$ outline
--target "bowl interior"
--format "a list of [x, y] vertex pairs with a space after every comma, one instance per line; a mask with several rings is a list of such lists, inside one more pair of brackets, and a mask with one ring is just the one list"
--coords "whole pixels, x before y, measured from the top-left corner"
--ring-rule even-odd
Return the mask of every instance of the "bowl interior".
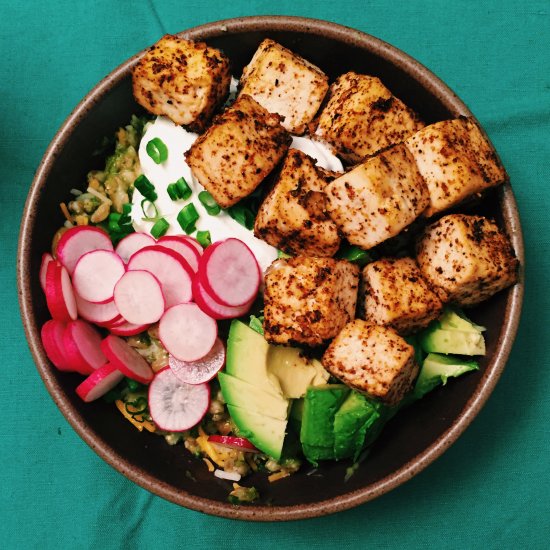
[[[130, 71], [137, 58], [132, 58], [96, 87], [65, 123], [47, 152], [31, 189], [22, 222], [18, 268], [22, 313], [29, 343], [40, 373], [57, 404], [79, 434], [106, 460], [134, 481], [163, 497], [190, 508], [230, 517], [277, 520], [314, 516], [344, 509], [378, 496], [412, 476], [439, 455], [462, 431], [475, 415], [491, 391], [504, 365], [515, 332], [521, 299], [521, 286], [499, 294], [472, 312], [472, 318], [487, 327], [488, 354], [481, 362], [481, 369], [433, 392], [390, 422], [359, 470], [344, 484], [347, 461], [321, 467], [313, 473], [306, 465], [298, 475], [269, 484], [264, 476], [248, 477], [245, 483], [257, 486], [262, 498], [253, 506], [236, 508], [226, 503], [230, 482], [219, 480], [207, 472], [203, 462], [191, 458], [181, 446], [169, 447], [161, 437], [135, 431], [113, 406], [99, 401], [89, 405], [80, 401], [73, 390], [81, 381], [80, 375], [57, 372], [48, 361], [40, 344], [39, 328], [50, 316], [37, 278], [41, 254], [50, 249], [51, 237], [63, 221], [57, 205], [67, 199], [71, 188], [84, 186], [87, 171], [102, 166], [105, 157], [97, 153], [105, 136], [109, 137], [135, 113], [142, 111], [132, 98]], [[250, 18], [207, 25], [182, 33], [187, 37], [202, 39], [226, 52], [233, 64], [233, 74], [238, 77], [263, 37], [270, 37], [318, 65], [333, 79], [348, 70], [379, 76], [386, 85], [428, 123], [469, 113], [468, 109], [433, 75], [405, 55], [372, 37], [328, 23], [292, 18]], [[521, 236], [513, 196], [508, 186], [493, 193], [496, 200], [485, 201], [483, 209], [501, 221], [511, 236], [519, 258], [523, 262]]]

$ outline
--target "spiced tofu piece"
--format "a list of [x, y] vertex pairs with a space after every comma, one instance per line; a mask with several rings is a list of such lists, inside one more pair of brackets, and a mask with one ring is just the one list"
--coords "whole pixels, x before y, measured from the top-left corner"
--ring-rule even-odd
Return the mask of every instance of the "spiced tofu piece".
[[424, 128], [406, 140], [406, 145], [410, 150], [427, 185], [430, 198], [430, 204], [425, 213], [427, 217], [444, 211], [462, 202], [465, 198], [502, 183], [508, 179], [505, 171], [494, 149], [482, 133], [479, 127], [472, 119], [463, 117], [457, 119], [438, 122]]
[[401, 142], [425, 126], [416, 114], [399, 99], [376, 77], [349, 72], [340, 76], [330, 87], [328, 101], [319, 115], [315, 137], [331, 145], [336, 153], [347, 162], [353, 164], [390, 146]]
[[314, 346], [321, 345], [337, 335], [347, 322], [354, 318], [358, 291], [359, 268], [350, 262], [328, 258], [298, 256], [293, 258], [276, 260], [267, 270], [265, 278], [264, 309], [264, 336], [269, 343]]
[[275, 247], [291, 255], [301, 255], [327, 257], [334, 256], [340, 245], [340, 239], [336, 226], [326, 211], [326, 197], [324, 190], [327, 183], [339, 175], [316, 166], [315, 160], [299, 150], [289, 149], [282, 168], [272, 189], [260, 206], [256, 219], [254, 229], [255, 235]]
[[210, 47], [206, 43], [189, 41], [172, 35], [165, 35], [143, 55], [132, 72], [133, 90], [136, 101], [152, 114], [168, 116], [175, 124], [186, 126], [193, 131], [200, 132], [204, 130], [216, 110], [224, 101], [228, 93], [231, 78], [229, 60], [220, 50]]
[[394, 329], [374, 324], [360, 319], [356, 319], [347, 324], [332, 342], [324, 353], [322, 361], [324, 367], [334, 376], [350, 387], [391, 405], [397, 404], [409, 390], [418, 373], [418, 367], [414, 359], [414, 348], [405, 341]]
[[291, 133], [300, 135], [304, 133], [308, 124], [315, 116], [328, 90], [328, 77], [316, 66], [279, 44], [270, 39], [265, 39], [261, 44], [248, 65], [244, 68], [240, 83], [240, 93], [249, 95], [270, 112], [279, 114], [282, 118], [281, 124]]
[[327, 206], [330, 215], [349, 242], [365, 249], [369, 249], [398, 234], [418, 217], [427, 206], [429, 201], [427, 189], [411, 154], [404, 145], [400, 144], [376, 155], [328, 184], [325, 189], [328, 201]]
[[436, 293], [430, 288], [424, 279], [414, 259], [406, 257], [404, 258], [386, 258], [367, 264], [362, 271], [362, 286], [364, 293], [364, 318], [368, 321], [379, 325], [390, 326], [403, 335], [425, 327], [442, 312], [442, 304]]
[[439, 295], [442, 300], [456, 303], [463, 306], [471, 306], [483, 301], [502, 289], [514, 284], [517, 280], [518, 262], [511, 244], [506, 236], [493, 221], [480, 216], [453, 214], [444, 217], [426, 228], [418, 243], [417, 250], [417, 261], [423, 276]]
[[216, 202], [223, 208], [230, 207], [254, 191], [285, 155], [291, 142], [291, 137], [280, 124], [280, 116], [269, 113], [253, 99], [245, 95], [241, 95], [234, 104], [217, 117], [205, 133], [200, 136], [186, 154], [186, 159], [195, 177], [210, 193]]

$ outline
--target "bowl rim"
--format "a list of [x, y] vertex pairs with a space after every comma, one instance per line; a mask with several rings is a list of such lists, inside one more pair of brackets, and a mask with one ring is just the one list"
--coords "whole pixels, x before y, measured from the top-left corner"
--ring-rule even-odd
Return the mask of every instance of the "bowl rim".
[[[502, 373], [511, 350], [519, 324], [524, 288], [524, 246], [517, 205], [510, 184], [503, 184], [501, 195], [501, 204], [507, 232], [520, 262], [519, 282], [509, 290], [504, 317], [495, 353], [476, 389], [451, 427], [429, 446], [397, 470], [376, 482], [357, 490], [332, 498], [311, 503], [288, 506], [238, 506], [208, 499], [177, 489], [147, 473], [116, 452], [98, 436], [88, 430], [85, 421], [66, 397], [62, 388], [58, 383], [40, 342], [40, 334], [32, 313], [32, 299], [29, 273], [31, 265], [31, 238], [35, 216], [35, 204], [55, 159], [69, 138], [72, 126], [92, 108], [111, 88], [129, 75], [132, 67], [146, 50], [142, 50], [117, 67], [91, 89], [61, 125], [44, 154], [33, 179], [24, 208], [21, 222], [17, 258], [17, 282], [20, 307], [25, 333], [33, 359], [45, 385], [59, 409], [81, 438], [105, 461], [136, 484], [167, 500], [190, 509], [217, 516], [233, 519], [261, 521], [285, 521], [317, 517], [349, 509], [376, 498], [397, 487], [423, 470], [449, 448], [473, 420], [488, 399]], [[393, 46], [367, 33], [325, 20], [291, 16], [251, 16], [220, 20], [191, 28], [176, 34], [184, 38], [205, 40], [226, 33], [280, 31], [315, 34], [368, 49], [397, 66], [411, 77], [422, 81], [423, 86], [433, 95], [442, 98], [458, 112], [466, 116], [474, 116], [452, 90], [432, 72], [412, 57]]]

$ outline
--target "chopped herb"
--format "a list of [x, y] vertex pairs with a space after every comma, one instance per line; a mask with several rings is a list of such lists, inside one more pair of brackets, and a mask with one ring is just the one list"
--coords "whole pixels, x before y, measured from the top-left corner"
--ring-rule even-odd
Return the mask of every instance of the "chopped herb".
[[247, 228], [247, 229], [252, 230], [254, 226], [255, 216], [253, 212], [250, 208], [245, 205], [241, 203], [237, 203], [237, 204], [227, 209], [227, 213], [235, 220], [240, 224]]
[[168, 157], [168, 149], [164, 142], [160, 138], [156, 137], [149, 141], [146, 146], [146, 151], [149, 156], [156, 164], [160, 164], [166, 161]]
[[204, 248], [208, 247], [211, 243], [211, 238], [210, 231], [206, 230], [207, 231], [198, 231], [196, 235], [196, 238], [199, 243]]
[[277, 250], [277, 258], [280, 259], [284, 259], [291, 258], [291, 255], [288, 254], [283, 251], [279, 250]]
[[[144, 217], [143, 216], [143, 221], [156, 221], [160, 218], [160, 214], [157, 207], [155, 203], [150, 201], [147, 199], [143, 199], [141, 202], [141, 206]], [[152, 206], [154, 214], [150, 216], [147, 211]]]
[[163, 218], [159, 218], [155, 223], [151, 229], [151, 235], [156, 239], [157, 239], [164, 235], [167, 231], [169, 227], [169, 223]]
[[177, 186], [179, 196], [182, 200], [186, 200], [190, 197], [192, 193], [191, 189], [183, 176], [182, 176], [175, 182], [176, 188]]
[[361, 267], [371, 262], [372, 258], [370, 254], [366, 251], [354, 245], [349, 246], [339, 251], [337, 257], [347, 260], [360, 266]]
[[177, 217], [177, 221], [183, 230], [186, 234], [190, 234], [195, 231], [196, 227], [195, 226], [196, 222], [199, 218], [199, 215], [193, 203], [190, 203], [181, 209]]
[[198, 196], [199, 200], [205, 208], [209, 215], [215, 216], [219, 214], [221, 210], [220, 206], [217, 204], [211, 194], [207, 191], [201, 191]]
[[134, 182], [134, 187], [147, 199], [151, 202], [156, 201], [158, 197], [153, 185], [145, 175], [141, 174]]

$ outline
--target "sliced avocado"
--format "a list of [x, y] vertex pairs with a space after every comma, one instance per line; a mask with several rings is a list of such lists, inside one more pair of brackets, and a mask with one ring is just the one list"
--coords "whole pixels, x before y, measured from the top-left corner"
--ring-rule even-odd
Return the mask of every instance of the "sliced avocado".
[[485, 327], [475, 324], [465, 316], [463, 312], [450, 308], [446, 308], [439, 319], [440, 324], [442, 329], [449, 330], [458, 330], [468, 332], [475, 332], [477, 333], [485, 331]]
[[231, 324], [227, 343], [226, 368], [227, 373], [269, 393], [283, 395], [278, 380], [271, 374], [267, 372], [267, 356], [270, 346], [266, 341], [263, 336], [240, 321], [234, 319]]
[[304, 396], [308, 387], [327, 383], [330, 376], [319, 361], [315, 359], [310, 359], [304, 355], [300, 349], [296, 348], [271, 345], [267, 353], [267, 371], [275, 376], [279, 382], [284, 396], [288, 398], [296, 399]]
[[277, 419], [286, 420], [289, 406], [289, 401], [280, 394], [271, 393], [227, 373], [219, 372], [218, 378], [224, 400], [229, 404], [240, 407], [252, 413], [255, 413]]
[[298, 435], [300, 433], [303, 414], [304, 402], [304, 398], [292, 400], [292, 403], [289, 415], [289, 422], [292, 427]]
[[368, 398], [356, 391], [352, 391], [337, 411], [334, 418], [334, 459], [340, 459], [358, 455], [363, 447], [364, 442], [367, 431], [380, 416], [376, 406]]
[[277, 460], [281, 457], [286, 428], [286, 420], [274, 418], [253, 412], [238, 406], [228, 404], [228, 409], [231, 417], [237, 426], [240, 436], [245, 437], [253, 443], [258, 449]]
[[445, 385], [449, 377], [457, 377], [467, 372], [480, 369], [478, 363], [472, 360], [468, 361], [464, 361], [455, 357], [433, 353], [429, 353], [424, 361], [413, 391], [416, 398], [420, 398], [440, 384]]
[[485, 343], [484, 338], [481, 332], [471, 332], [441, 329], [435, 325], [427, 328], [420, 336], [420, 342], [423, 350], [429, 353], [454, 354], [465, 355], [485, 355]]
[[351, 390], [346, 386], [339, 384], [324, 384], [326, 385], [308, 388], [305, 395], [300, 438], [306, 458], [315, 464], [316, 460], [334, 458], [334, 419], [336, 412]]

